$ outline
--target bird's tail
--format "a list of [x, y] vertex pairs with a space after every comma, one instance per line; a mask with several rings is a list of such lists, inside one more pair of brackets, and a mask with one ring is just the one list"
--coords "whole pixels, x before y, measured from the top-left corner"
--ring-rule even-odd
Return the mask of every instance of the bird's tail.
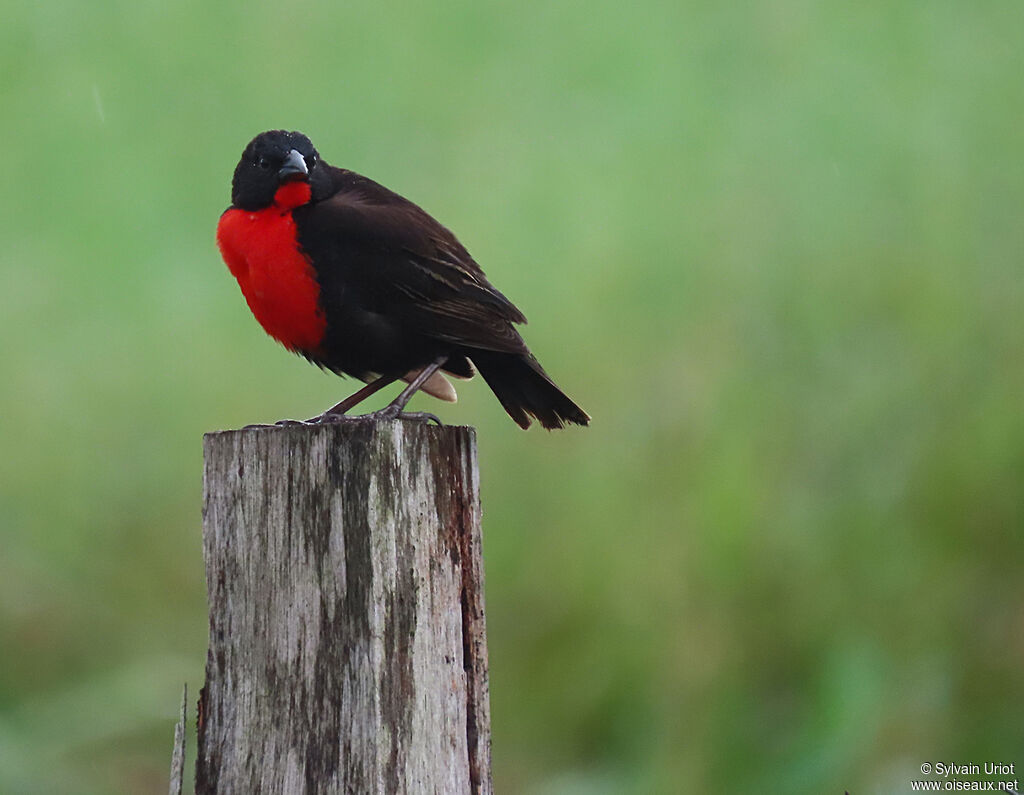
[[535, 358], [528, 354], [516, 354], [474, 350], [468, 354], [484, 379], [507, 412], [518, 425], [524, 429], [530, 427], [532, 415], [547, 429], [561, 428], [570, 423], [586, 426], [590, 420], [589, 415], [560, 390], [545, 372]]

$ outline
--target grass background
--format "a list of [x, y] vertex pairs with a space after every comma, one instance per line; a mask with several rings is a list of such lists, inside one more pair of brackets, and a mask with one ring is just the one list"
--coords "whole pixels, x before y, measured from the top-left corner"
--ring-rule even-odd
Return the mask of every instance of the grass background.
[[199, 517], [202, 431], [317, 413], [351, 388], [276, 347], [253, 322], [212, 241], [237, 156], [252, 135], [273, 126], [304, 130], [330, 162], [360, 171], [409, 196], [453, 228], [495, 281], [532, 318], [525, 335], [551, 374], [595, 416], [589, 431], [520, 433], [480, 383], [465, 385], [459, 405], [430, 410], [480, 428], [496, 788], [499, 793], [904, 792], [924, 760], [1024, 762], [1024, 582], [1024, 157], [1024, 9], [1019, 2], [655, 2], [387, 4], [311, 2], [0, 2], [0, 153], [0, 792], [163, 793], [181, 682], [201, 686], [207, 634]]

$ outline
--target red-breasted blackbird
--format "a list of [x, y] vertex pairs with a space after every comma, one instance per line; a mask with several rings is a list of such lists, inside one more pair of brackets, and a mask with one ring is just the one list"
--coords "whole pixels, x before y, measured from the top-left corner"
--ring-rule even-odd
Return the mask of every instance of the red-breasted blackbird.
[[403, 413], [404, 406], [418, 388], [442, 400], [455, 401], [455, 390], [444, 374], [469, 378], [476, 367], [513, 420], [525, 429], [534, 417], [546, 428], [559, 428], [568, 423], [587, 425], [590, 417], [552, 382], [513, 325], [526, 322], [522, 313], [486, 279], [482, 270], [451, 232], [415, 204], [367, 178], [324, 162], [305, 134], [277, 130], [260, 133], [246, 147], [233, 175], [231, 205], [221, 216], [217, 231], [217, 243], [253, 314], [270, 336], [321, 367], [362, 380], [368, 385], [310, 422], [336, 421], [367, 396], [400, 378], [410, 383], [390, 406], [369, 416], [435, 418], [427, 414]]

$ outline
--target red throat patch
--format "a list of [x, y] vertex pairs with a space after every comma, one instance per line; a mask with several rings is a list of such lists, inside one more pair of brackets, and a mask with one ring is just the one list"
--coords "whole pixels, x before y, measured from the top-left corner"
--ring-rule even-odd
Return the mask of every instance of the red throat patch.
[[217, 241], [223, 257], [231, 272], [236, 278], [251, 311], [266, 332], [292, 351], [314, 354], [322, 343], [326, 329], [326, 318], [319, 304], [319, 286], [312, 265], [298, 245], [295, 223], [290, 210], [309, 201], [310, 189], [306, 182], [291, 182], [279, 187], [274, 206], [254, 212], [231, 208], [221, 216], [217, 231]]
[[309, 202], [311, 198], [311, 189], [309, 183], [304, 181], [292, 181], [284, 184], [279, 187], [275, 194], [274, 201], [275, 205], [284, 210], [291, 210]]

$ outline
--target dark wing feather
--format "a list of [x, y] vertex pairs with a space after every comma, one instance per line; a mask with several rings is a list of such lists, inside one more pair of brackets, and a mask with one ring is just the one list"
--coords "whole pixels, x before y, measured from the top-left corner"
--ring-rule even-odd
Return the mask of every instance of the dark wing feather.
[[487, 280], [480, 268], [452, 233], [416, 205], [370, 180], [348, 171], [331, 168], [334, 195], [295, 211], [303, 231], [303, 243], [321, 268], [333, 271], [320, 277], [326, 289], [353, 291], [364, 309], [386, 316], [411, 331], [462, 346], [512, 353], [526, 352], [526, 345], [512, 324], [526, 322], [521, 312]]

